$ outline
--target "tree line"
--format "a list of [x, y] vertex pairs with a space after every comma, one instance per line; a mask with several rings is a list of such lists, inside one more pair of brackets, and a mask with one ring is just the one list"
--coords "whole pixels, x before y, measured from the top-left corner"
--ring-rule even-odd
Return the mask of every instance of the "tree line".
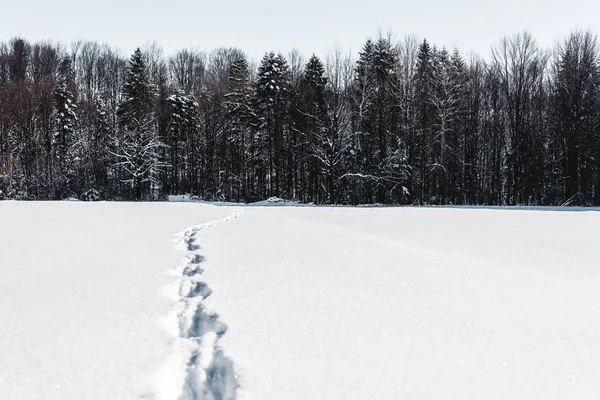
[[270, 51], [255, 65], [237, 48], [221, 48], [208, 53], [186, 49], [166, 58], [156, 43], [137, 50], [128, 60], [109, 46], [91, 42], [77, 42], [68, 47], [50, 42], [32, 43], [18, 37], [0, 44], [0, 199], [61, 199], [72, 196], [85, 199], [144, 200], [164, 199], [169, 194], [190, 193], [203, 199], [250, 202], [274, 196], [307, 203], [360, 204], [600, 205], [600, 54], [595, 34], [575, 31], [550, 50], [540, 48], [528, 32], [507, 36], [492, 46], [489, 60], [430, 44], [409, 36], [397, 42], [384, 35], [366, 41], [356, 60], [337, 49], [322, 59], [293, 51], [286, 55]]

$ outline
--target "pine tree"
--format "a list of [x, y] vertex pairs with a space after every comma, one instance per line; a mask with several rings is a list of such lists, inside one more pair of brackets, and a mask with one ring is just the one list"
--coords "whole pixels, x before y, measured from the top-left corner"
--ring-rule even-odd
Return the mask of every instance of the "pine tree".
[[[405, 190], [404, 185], [405, 175], [403, 171], [405, 161], [400, 162], [400, 155], [406, 152], [399, 132], [400, 118], [399, 80], [396, 72], [398, 61], [396, 51], [388, 38], [380, 37], [376, 42], [368, 41], [363, 48], [355, 70], [355, 134], [352, 152], [355, 156], [354, 171], [345, 175], [357, 184], [358, 197], [354, 201], [358, 203], [386, 202], [389, 195], [400, 188], [399, 197], [404, 197]], [[399, 166], [395, 170], [389, 166]]]
[[247, 198], [248, 193], [249, 167], [247, 159], [246, 149], [251, 146], [252, 136], [252, 126], [255, 122], [255, 116], [251, 107], [252, 97], [250, 82], [250, 75], [248, 63], [245, 57], [240, 55], [232, 64], [229, 71], [228, 92], [225, 97], [226, 119], [229, 141], [227, 160], [230, 164], [229, 169], [231, 176], [229, 180], [231, 189], [229, 196], [237, 201]]
[[76, 155], [77, 150], [76, 148], [75, 127], [77, 120], [76, 107], [73, 94], [68, 88], [72, 75], [70, 64], [70, 59], [66, 58], [62, 64], [59, 81], [55, 89], [54, 104], [54, 133], [52, 143], [54, 150], [54, 154], [56, 161], [56, 173], [55, 180], [57, 192], [54, 197], [61, 198], [67, 196], [72, 195], [72, 181], [76, 173], [79, 169], [75, 162], [78, 158]]
[[119, 105], [117, 114], [119, 118], [120, 125], [132, 129], [145, 124], [149, 120], [153, 118], [153, 109], [156, 96], [154, 88], [151, 84], [144, 56], [139, 47], [133, 54], [130, 60], [124, 85], [122, 91], [122, 101]]
[[159, 171], [167, 165], [160, 160], [162, 144], [158, 135], [154, 111], [155, 94], [150, 81], [144, 57], [139, 47], [131, 57], [122, 94], [123, 99], [118, 108], [117, 114], [119, 118], [120, 133], [115, 142], [115, 149], [114, 154], [117, 159], [116, 165], [125, 175], [120, 181], [130, 184], [134, 190], [135, 198], [140, 200], [149, 194], [151, 190], [157, 190], [160, 184]]
[[186, 95], [178, 90], [177, 92], [168, 97], [170, 120], [169, 124], [168, 143], [171, 157], [170, 158], [170, 180], [168, 187], [172, 193], [176, 193], [185, 192], [189, 193], [196, 190], [195, 186], [197, 179], [195, 170], [199, 168], [197, 157], [196, 138], [199, 132], [198, 109], [198, 104], [192, 95]]
[[289, 72], [287, 61], [282, 55], [271, 52], [264, 55], [259, 67], [256, 85], [256, 111], [260, 121], [261, 131], [261, 136], [258, 140], [266, 144], [267, 152], [268, 175], [265, 183], [268, 188], [269, 196], [281, 196], [285, 170], [285, 148], [286, 132], [289, 116], [288, 96]]
[[451, 93], [456, 97], [451, 125], [453, 132], [449, 139], [449, 146], [452, 150], [449, 155], [449, 174], [448, 191], [449, 200], [454, 204], [466, 203], [473, 189], [473, 171], [475, 167], [474, 151], [473, 147], [476, 143], [477, 129], [471, 129], [469, 122], [470, 90], [476, 89], [470, 87], [468, 68], [458, 49], [454, 49], [450, 61], [451, 67], [449, 71], [450, 75], [450, 81], [455, 88]]
[[425, 39], [420, 46], [418, 51], [415, 79], [416, 126], [415, 135], [413, 142], [416, 148], [414, 157], [411, 161], [415, 164], [415, 174], [412, 183], [412, 191], [418, 193], [418, 200], [420, 205], [429, 200], [429, 172], [427, 167], [431, 160], [431, 152], [433, 145], [431, 129], [433, 124], [434, 112], [430, 97], [432, 92], [433, 78], [433, 61], [436, 50], [431, 48], [428, 42]]
[[375, 126], [375, 164], [372, 169], [378, 178], [376, 200], [379, 204], [387, 201], [386, 194], [391, 191], [393, 185], [402, 184], [396, 181], [390, 181], [390, 175], [386, 173], [385, 166], [390, 164], [387, 160], [389, 155], [393, 154], [393, 164], [397, 164], [399, 160], [397, 151], [402, 147], [402, 142], [397, 133], [397, 126], [399, 110], [397, 96], [398, 83], [396, 74], [397, 56], [396, 51], [388, 38], [380, 37], [375, 43], [373, 54], [373, 73], [375, 77], [376, 90], [375, 113], [376, 117]]
[[372, 203], [374, 188], [374, 164], [373, 156], [376, 152], [374, 138], [376, 127], [376, 78], [373, 67], [374, 51], [374, 43], [369, 39], [363, 47], [356, 65], [353, 86], [353, 131], [349, 154], [350, 158], [346, 162], [350, 170], [345, 176], [347, 182], [351, 187], [352, 203]]
[[299, 119], [296, 128], [301, 137], [299, 141], [302, 145], [299, 156], [300, 161], [303, 200], [318, 202], [325, 196], [321, 196], [323, 184], [321, 174], [331, 172], [327, 167], [327, 123], [326, 90], [327, 80], [324, 67], [319, 58], [313, 55], [306, 65], [300, 84], [301, 100], [299, 106]]
[[110, 190], [108, 173], [110, 162], [111, 129], [109, 112], [104, 102], [99, 96], [92, 100], [94, 106], [91, 125], [89, 141], [92, 142], [88, 145], [89, 151], [88, 157], [91, 159], [91, 176], [87, 183], [89, 187], [85, 189], [91, 189], [108, 191]]

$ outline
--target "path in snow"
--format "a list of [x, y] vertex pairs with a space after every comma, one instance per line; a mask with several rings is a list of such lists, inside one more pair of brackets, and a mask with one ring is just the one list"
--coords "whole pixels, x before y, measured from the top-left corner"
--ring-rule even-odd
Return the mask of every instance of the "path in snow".
[[[243, 207], [244, 216], [232, 224], [234, 207], [214, 207], [202, 204], [128, 203], [38, 203], [0, 202], [0, 399], [112, 399], [182, 400], [235, 398], [239, 400], [370, 399], [598, 399], [600, 360], [600, 268], [597, 260], [600, 241], [600, 212], [505, 211], [484, 209]], [[173, 233], [192, 223], [199, 224], [176, 236], [181, 252], [169, 245]]]
[[[177, 307], [172, 316], [176, 316], [178, 337], [174, 342], [174, 357], [179, 359], [179, 369], [186, 369], [172, 377], [170, 370], [173, 362], [168, 362], [163, 368], [158, 383], [164, 383], [166, 389], [171, 385], [179, 385], [182, 391], [180, 399], [185, 400], [205, 399], [210, 400], [231, 400], [236, 398], [237, 380], [232, 361], [225, 355], [218, 342], [227, 330], [227, 325], [221, 321], [218, 314], [208, 309], [203, 301], [211, 295], [212, 291], [206, 282], [202, 281], [201, 277], [204, 271], [200, 264], [204, 261], [198, 241], [200, 234], [219, 222], [229, 222], [242, 214], [238, 211], [222, 220], [215, 220], [189, 228], [177, 235], [177, 239], [184, 247], [186, 254], [184, 262], [175, 273], [181, 278], [177, 286]], [[170, 397], [176, 392], [171, 388], [165, 392], [164, 398]]]
[[173, 235], [184, 227], [212, 220], [221, 220], [231, 214], [234, 210], [197, 204], [84, 202], [0, 202], [0, 400], [24, 400], [33, 399], [56, 400], [95, 399], [130, 400], [142, 397], [158, 399], [178, 399], [182, 386], [175, 387], [172, 395], [158, 396], [154, 374], [172, 354], [174, 333], [164, 330], [160, 319], [170, 311], [177, 300], [175, 290], [171, 298], [162, 296], [164, 285], [180, 283], [180, 277], [165, 273], [168, 266], [180, 265], [183, 253], [172, 244]]

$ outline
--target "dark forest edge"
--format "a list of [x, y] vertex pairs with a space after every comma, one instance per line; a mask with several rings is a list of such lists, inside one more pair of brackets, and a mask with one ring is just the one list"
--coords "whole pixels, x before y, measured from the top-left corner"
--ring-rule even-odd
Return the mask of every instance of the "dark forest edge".
[[161, 200], [172, 194], [189, 193], [207, 201], [252, 202], [277, 197], [302, 203], [341, 204], [600, 206], [600, 54], [595, 33], [575, 31], [552, 49], [541, 49], [528, 32], [507, 36], [493, 46], [489, 62], [474, 54], [466, 59], [456, 50], [450, 51], [409, 36], [397, 42], [385, 35], [366, 42], [356, 61], [340, 51], [333, 51], [323, 60], [293, 51], [287, 56], [269, 51], [254, 68], [241, 50], [225, 47], [208, 53], [186, 49], [166, 58], [156, 44], [135, 52], [128, 61], [109, 46], [91, 42], [77, 42], [68, 47], [47, 42], [34, 44], [18, 38], [0, 44], [0, 199], [48, 200], [75, 197], [90, 200]]

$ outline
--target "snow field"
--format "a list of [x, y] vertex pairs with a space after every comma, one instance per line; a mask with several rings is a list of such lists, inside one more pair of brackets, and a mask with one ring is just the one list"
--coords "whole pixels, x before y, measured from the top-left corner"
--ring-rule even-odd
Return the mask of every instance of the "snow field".
[[600, 370], [600, 323], [596, 317], [600, 311], [599, 263], [600, 215], [596, 212], [559, 212], [476, 209], [248, 207], [234, 224], [215, 226], [203, 242], [206, 270], [204, 278], [215, 292], [206, 301], [230, 327], [220, 343], [234, 362], [240, 380], [238, 399], [396, 399], [401, 398], [460, 399], [596, 399], [600, 394], [600, 384], [595, 373]]
[[[156, 387], [155, 374], [172, 355], [172, 338], [162, 321], [177, 303], [163, 294], [165, 285], [179, 283], [179, 278], [167, 273], [181, 262], [183, 253], [173, 245], [173, 235], [183, 227], [229, 216], [229, 210], [194, 204], [95, 203], [75, 202], [0, 202], [0, 399], [121, 399], [152, 398]], [[168, 386], [170, 382], [161, 382], [159, 386]]]
[[0, 399], [96, 399], [292, 399], [386, 399], [409, 398], [444, 399], [597, 399], [600, 394], [597, 372], [600, 368], [600, 266], [597, 255], [600, 242], [600, 214], [596, 211], [521, 210], [451, 208], [249, 207], [180, 203], [34, 203], [0, 202]]

